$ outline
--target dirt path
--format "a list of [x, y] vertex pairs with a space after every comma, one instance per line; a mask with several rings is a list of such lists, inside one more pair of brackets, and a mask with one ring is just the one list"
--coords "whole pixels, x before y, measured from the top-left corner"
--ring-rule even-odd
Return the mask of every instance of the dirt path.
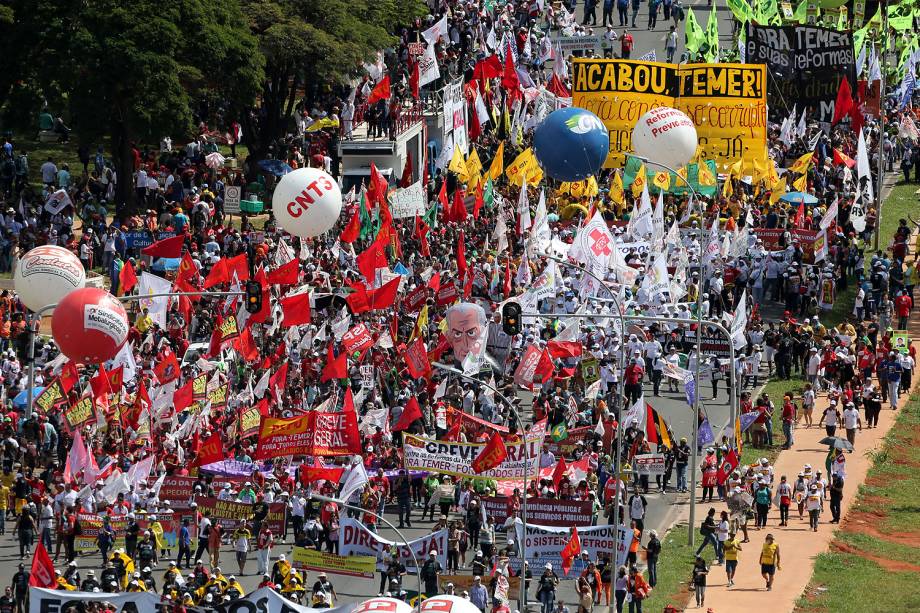
[[[772, 506], [766, 529], [758, 531], [749, 528], [750, 542], [743, 545], [734, 586], [727, 589], [723, 566], [712, 566], [709, 576], [704, 610], [710, 607], [714, 613], [731, 613], [737, 611], [758, 611], [791, 612], [811, 579], [815, 557], [829, 548], [837, 526], [829, 523], [831, 515], [827, 505], [822, 515], [817, 533], [809, 529], [807, 512], [800, 521], [795, 504], [790, 509], [789, 527], [779, 527], [779, 509]], [[864, 482], [872, 461], [866, 452], [880, 447], [882, 440], [893, 424], [897, 414], [887, 403], [883, 407], [878, 427], [857, 432], [855, 452], [847, 454], [846, 475], [842, 512], [846, 528], [853, 532], [856, 518], [846, 516], [856, 497], [858, 485]], [[806, 463], [823, 472], [827, 447], [818, 443], [826, 434], [822, 425], [807, 430], [803, 426], [795, 431], [793, 449], [781, 452], [774, 466], [776, 478], [785, 475], [791, 484]], [[778, 571], [771, 591], [767, 592], [760, 572], [759, 557], [766, 533], [772, 533], [780, 547], [782, 569]], [[916, 311], [911, 323], [911, 338], [916, 339], [920, 333], [920, 318]], [[826, 396], [820, 396], [814, 413], [816, 423], [828, 402]], [[917, 392], [919, 379], [915, 372], [911, 393]], [[909, 396], [902, 393], [898, 405], [903, 407]], [[695, 602], [691, 602], [687, 609], [695, 608]], [[719, 504], [716, 508], [721, 511], [725, 505]], [[845, 434], [838, 428], [838, 435]], [[867, 525], [866, 532], [873, 529]]]

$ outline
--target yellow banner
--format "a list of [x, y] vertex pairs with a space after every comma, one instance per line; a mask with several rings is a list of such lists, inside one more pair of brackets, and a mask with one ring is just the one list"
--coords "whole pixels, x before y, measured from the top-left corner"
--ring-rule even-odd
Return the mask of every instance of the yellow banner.
[[625, 154], [632, 153], [631, 138], [632, 130], [639, 118], [654, 107], [670, 106], [685, 112], [695, 124], [704, 159], [714, 159], [721, 170], [741, 158], [745, 174], [752, 172], [755, 160], [763, 160], [766, 156], [767, 111], [766, 100], [767, 79], [765, 65], [739, 64], [673, 64], [653, 62], [575, 58], [573, 62], [573, 105], [594, 112], [610, 131], [610, 149], [605, 167], [621, 167], [625, 165]]
[[369, 556], [354, 555], [346, 556], [340, 556], [330, 553], [317, 551], [313, 548], [303, 547], [294, 547], [292, 558], [293, 567], [302, 570], [312, 570], [356, 577], [373, 578], [376, 568], [376, 558]]

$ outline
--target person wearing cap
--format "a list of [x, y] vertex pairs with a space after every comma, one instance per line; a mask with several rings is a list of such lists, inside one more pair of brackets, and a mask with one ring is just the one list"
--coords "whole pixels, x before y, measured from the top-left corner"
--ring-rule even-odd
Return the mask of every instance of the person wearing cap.
[[250, 547], [250, 540], [252, 535], [247, 526], [245, 521], [241, 521], [232, 534], [232, 539], [234, 546], [235, 555], [239, 570], [239, 575], [245, 575], [245, 567], [247, 560]]
[[438, 585], [438, 581], [443, 569], [437, 558], [438, 551], [432, 549], [428, 555], [428, 559], [423, 563], [420, 574], [424, 584], [425, 595], [429, 597], [439, 594]]
[[471, 603], [477, 607], [480, 611], [484, 612], [486, 608], [488, 599], [488, 590], [482, 583], [482, 576], [477, 574], [473, 578], [473, 583], [469, 591], [469, 599]]
[[772, 534], [767, 534], [762, 549], [760, 556], [761, 572], [762, 576], [766, 582], [766, 590], [771, 591], [775, 574], [777, 570], [781, 570], [780, 551], [779, 546], [775, 542]]
[[809, 526], [817, 533], [820, 514], [823, 507], [823, 502], [822, 495], [819, 491], [817, 485], [813, 484], [809, 488], [806, 498], [805, 505], [809, 515]]
[[556, 589], [559, 584], [559, 577], [553, 570], [552, 564], [546, 562], [543, 572], [537, 582], [538, 587], [537, 592], [537, 598], [542, 605], [542, 613], [551, 613], [556, 595]]

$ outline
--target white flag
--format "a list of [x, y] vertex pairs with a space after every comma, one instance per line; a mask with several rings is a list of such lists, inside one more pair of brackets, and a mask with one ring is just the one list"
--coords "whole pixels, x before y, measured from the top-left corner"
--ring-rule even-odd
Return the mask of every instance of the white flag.
[[480, 128], [490, 120], [488, 111], [481, 96], [477, 90], [474, 105], [477, 120], [479, 124]]
[[448, 33], [448, 17], [446, 12], [441, 19], [430, 28], [421, 33], [430, 46], [434, 46], [442, 36], [446, 37]]
[[836, 223], [838, 215], [838, 199], [837, 196], [829, 207], [828, 207], [826, 212], [822, 218], [821, 217], [820, 226], [821, 230], [826, 230]]
[[340, 499], [346, 501], [356, 492], [360, 492], [369, 481], [366, 470], [362, 461], [359, 458], [344, 475], [344, 483], [340, 495]]
[[435, 52], [435, 48], [434, 44], [429, 44], [425, 50], [419, 61], [419, 87], [424, 86], [440, 78], [440, 72]]
[[[161, 277], [142, 271], [138, 286], [138, 296], [170, 293], [172, 285], [169, 281]], [[149, 316], [163, 329], [166, 329], [166, 318], [170, 297], [165, 296], [139, 300], [142, 307], [147, 307]]]
[[519, 236], [530, 230], [532, 223], [530, 212], [527, 190], [526, 176], [523, 175], [521, 189], [519, 195], [518, 207], [517, 211], [518, 215], [518, 219], [517, 232]]
[[65, 189], [59, 189], [51, 194], [45, 204], [44, 209], [53, 215], [59, 213], [68, 206], [72, 206], [73, 204], [69, 195]]
[[748, 344], [744, 333], [748, 322], [746, 310], [746, 291], [739, 301], [735, 311], [731, 326], [731, 336], [735, 350], [739, 350]]
[[629, 409], [627, 413], [621, 421], [621, 425], [624, 430], [634, 423], [634, 420], [636, 422], [635, 427], [644, 432], [644, 426], [646, 414], [644, 396], [641, 396]]

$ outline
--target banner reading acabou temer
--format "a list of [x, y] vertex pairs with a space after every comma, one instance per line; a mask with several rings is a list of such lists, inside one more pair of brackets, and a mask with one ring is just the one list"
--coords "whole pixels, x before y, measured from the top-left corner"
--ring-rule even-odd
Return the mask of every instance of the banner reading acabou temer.
[[623, 60], [583, 59], [573, 59], [572, 85], [573, 105], [592, 111], [603, 121], [610, 134], [610, 150], [604, 167], [623, 167], [626, 154], [632, 152], [631, 133], [638, 119], [650, 109], [661, 106], [670, 106], [685, 112], [694, 122], [705, 159], [714, 159], [721, 169], [742, 157], [744, 172], [752, 172], [754, 160], [763, 161], [766, 155], [767, 115], [766, 93], [767, 79], [764, 65], [742, 64], [676, 64]]

